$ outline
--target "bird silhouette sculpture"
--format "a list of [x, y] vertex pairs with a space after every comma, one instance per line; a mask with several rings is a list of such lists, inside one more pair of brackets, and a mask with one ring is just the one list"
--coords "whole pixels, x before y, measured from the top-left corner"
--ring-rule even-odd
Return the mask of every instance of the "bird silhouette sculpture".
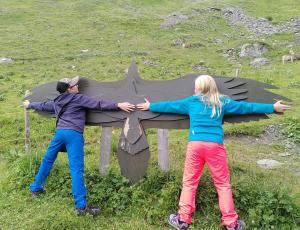
[[[145, 128], [184, 129], [189, 128], [189, 117], [184, 115], [157, 113], [135, 109], [132, 113], [128, 113], [121, 111], [110, 111], [88, 110], [86, 116], [86, 125], [100, 125], [106, 127], [110, 126], [117, 127], [122, 127], [118, 150], [118, 158], [121, 169], [121, 173], [133, 183], [139, 181], [146, 173], [148, 162], [150, 156], [149, 147], [145, 133]], [[199, 74], [189, 74], [173, 80], [167, 80], [163, 81], [159, 80], [144, 80], [139, 75], [136, 63], [132, 62], [124, 79], [119, 81], [111, 82], [100, 82], [82, 77], [79, 82], [80, 93], [99, 99], [104, 99], [116, 101], [116, 102], [127, 101], [133, 104], [137, 104], [143, 102], [145, 97], [151, 102], [180, 99], [194, 94], [194, 82]], [[233, 99], [238, 101], [243, 100], [261, 103], [274, 103], [274, 99], [283, 100], [288, 100], [284, 97], [265, 90], [268, 89], [276, 89], [277, 87], [250, 79], [227, 77], [213, 76], [216, 82], [220, 93], [228, 96]], [[32, 90], [32, 93], [25, 98], [32, 102], [36, 102], [52, 100], [59, 95], [56, 89], [56, 82], [51, 82], [39, 86]], [[232, 123], [263, 119], [268, 117], [264, 114], [257, 114], [253, 115], [232, 115], [224, 117], [224, 121]], [[49, 116], [56, 117], [54, 113], [37, 111], [39, 114]]]

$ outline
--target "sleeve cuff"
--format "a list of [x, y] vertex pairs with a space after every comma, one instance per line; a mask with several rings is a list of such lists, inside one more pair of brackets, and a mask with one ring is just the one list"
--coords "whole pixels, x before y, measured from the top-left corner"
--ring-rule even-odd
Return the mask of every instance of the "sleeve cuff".
[[153, 112], [153, 107], [154, 103], [150, 103], [149, 107], [149, 111], [152, 112]]
[[34, 109], [34, 102], [30, 102], [27, 109]]
[[270, 104], [270, 113], [275, 113], [274, 104]]

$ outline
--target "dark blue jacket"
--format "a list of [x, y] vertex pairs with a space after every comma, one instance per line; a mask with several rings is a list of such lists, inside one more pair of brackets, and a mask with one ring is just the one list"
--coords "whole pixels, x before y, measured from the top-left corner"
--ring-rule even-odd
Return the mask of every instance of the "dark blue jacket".
[[117, 103], [110, 101], [102, 100], [98, 100], [90, 97], [83, 94], [77, 93], [62, 93], [52, 101], [42, 102], [31, 102], [28, 108], [43, 111], [50, 111], [55, 112], [56, 116], [57, 116], [63, 108], [63, 112], [64, 111], [60, 117], [57, 124], [57, 129], [72, 129], [81, 132], [83, 132], [85, 124], [86, 116], [86, 109], [111, 110], [117, 110], [118, 108]]

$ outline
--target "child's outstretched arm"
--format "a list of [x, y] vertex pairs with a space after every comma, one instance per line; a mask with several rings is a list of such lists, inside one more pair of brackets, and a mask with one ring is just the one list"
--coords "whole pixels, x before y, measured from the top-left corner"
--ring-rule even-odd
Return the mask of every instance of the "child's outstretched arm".
[[166, 101], [150, 103], [146, 98], [144, 103], [140, 103], [136, 105], [137, 107], [138, 108], [145, 111], [146, 110], [148, 110], [152, 112], [169, 113], [186, 114], [188, 114], [189, 110], [189, 103], [190, 97], [179, 100]]
[[30, 102], [29, 100], [25, 100], [24, 102], [23, 100], [23, 104], [24, 108], [29, 109], [33, 109], [41, 111], [46, 111], [53, 112], [54, 110], [54, 103], [53, 101], [41, 102]]
[[95, 99], [86, 95], [81, 94], [80, 97], [80, 104], [85, 108], [90, 109], [109, 110], [115, 110], [120, 109], [126, 112], [132, 112], [134, 109], [135, 107], [136, 106], [128, 102], [124, 102], [118, 103], [112, 101], [106, 100], [102, 100]]
[[224, 102], [224, 113], [227, 114], [268, 114], [276, 112], [283, 112], [292, 108], [290, 106], [282, 103], [282, 101], [277, 101], [276, 103], [272, 104], [255, 103], [249, 102], [239, 101], [235, 101], [231, 99], [227, 98]]

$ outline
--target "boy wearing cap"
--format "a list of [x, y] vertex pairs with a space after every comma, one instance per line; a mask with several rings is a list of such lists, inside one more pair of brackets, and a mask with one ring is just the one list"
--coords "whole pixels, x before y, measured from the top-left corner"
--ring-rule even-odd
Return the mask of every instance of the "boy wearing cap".
[[135, 107], [134, 105], [127, 102], [120, 103], [104, 100], [97, 100], [85, 95], [79, 93], [78, 85], [79, 79], [78, 76], [74, 78], [64, 78], [58, 81], [56, 89], [61, 94], [52, 101], [42, 102], [30, 102], [27, 100], [23, 102], [24, 107], [28, 109], [33, 109], [43, 111], [54, 111], [57, 118], [56, 132], [46, 152], [34, 181], [30, 186], [30, 190], [33, 196], [37, 196], [43, 192], [43, 186], [47, 177], [51, 170], [58, 153], [62, 149], [66, 148], [68, 156], [70, 172], [72, 180], [72, 192], [75, 202], [76, 210], [77, 208], [79, 214], [84, 214], [89, 213], [93, 215], [98, 214], [100, 210], [99, 207], [87, 206], [86, 195], [86, 189], [83, 178], [84, 170], [84, 141], [83, 134], [86, 116], [86, 109], [115, 110], [120, 109], [127, 112], [133, 111]]

